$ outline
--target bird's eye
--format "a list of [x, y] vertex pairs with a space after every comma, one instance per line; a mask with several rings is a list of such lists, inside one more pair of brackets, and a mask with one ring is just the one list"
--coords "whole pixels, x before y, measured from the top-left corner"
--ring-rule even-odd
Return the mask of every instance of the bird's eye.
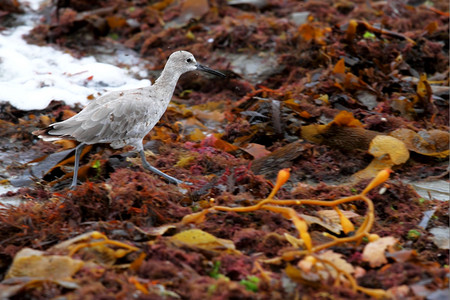
[[191, 57], [190, 59], [189, 57], [186, 61], [188, 62], [186, 63], [191, 63], [192, 61]]

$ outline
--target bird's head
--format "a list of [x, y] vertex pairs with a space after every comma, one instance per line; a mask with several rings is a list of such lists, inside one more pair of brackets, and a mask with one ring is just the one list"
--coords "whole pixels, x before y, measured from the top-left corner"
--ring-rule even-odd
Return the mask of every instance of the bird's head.
[[191, 71], [198, 70], [206, 72], [222, 77], [227, 77], [222, 73], [214, 70], [200, 64], [196, 60], [194, 56], [190, 52], [184, 51], [177, 51], [172, 53], [167, 61], [166, 68], [170, 68], [175, 71], [181, 74]]

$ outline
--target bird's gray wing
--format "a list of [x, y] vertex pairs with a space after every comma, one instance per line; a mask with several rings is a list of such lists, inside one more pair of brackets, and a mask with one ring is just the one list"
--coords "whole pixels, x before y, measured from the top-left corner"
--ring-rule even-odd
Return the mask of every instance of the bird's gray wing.
[[88, 144], [101, 143], [108, 143], [120, 140], [126, 140], [132, 138], [136, 138], [136, 132], [144, 135], [149, 131], [142, 133], [145, 128], [145, 118], [147, 111], [144, 99], [145, 94], [139, 89], [124, 92], [114, 93], [112, 95], [108, 94], [98, 99], [101, 103], [94, 103], [88, 106], [78, 114], [71, 118], [62, 122], [53, 124], [53, 129], [48, 133], [52, 135], [69, 136], [77, 140]]

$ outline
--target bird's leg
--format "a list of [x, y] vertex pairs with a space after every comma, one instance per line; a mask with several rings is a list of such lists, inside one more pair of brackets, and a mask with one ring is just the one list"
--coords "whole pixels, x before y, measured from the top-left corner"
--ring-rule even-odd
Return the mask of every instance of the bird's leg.
[[70, 189], [75, 189], [77, 185], [77, 181], [79, 166], [79, 162], [82, 151], [86, 144], [84, 143], [80, 143], [75, 149], [75, 160], [74, 167], [72, 185], [71, 183]]
[[168, 182], [178, 184], [183, 184], [192, 185], [192, 183], [179, 180], [173, 177], [166, 174], [154, 167], [150, 165], [147, 161], [145, 157], [145, 154], [143, 150], [140, 150], [139, 153], [141, 157], [142, 163], [145, 169], [146, 169], [157, 174], [158, 175], [166, 179]]

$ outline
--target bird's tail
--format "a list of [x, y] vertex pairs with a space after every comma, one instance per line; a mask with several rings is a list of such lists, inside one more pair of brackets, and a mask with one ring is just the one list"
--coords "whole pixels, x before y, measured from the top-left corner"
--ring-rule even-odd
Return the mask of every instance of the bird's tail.
[[59, 140], [64, 139], [73, 139], [72, 137], [64, 135], [56, 134], [52, 134], [51, 131], [55, 129], [53, 126], [55, 124], [53, 124], [44, 129], [37, 130], [32, 132], [32, 134], [37, 136], [41, 139], [45, 141], [50, 142]]

